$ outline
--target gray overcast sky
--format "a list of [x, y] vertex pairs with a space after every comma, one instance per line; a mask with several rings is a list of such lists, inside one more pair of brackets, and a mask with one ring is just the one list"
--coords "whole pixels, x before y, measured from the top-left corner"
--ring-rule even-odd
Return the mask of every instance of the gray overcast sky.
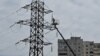
[[[82, 38], [83, 39], [87, 41], [91, 41], [100, 42], [99, 39], [100, 41], [100, 15], [99, 17], [100, 13], [100, 0], [45, 0], [45, 4], [51, 9], [55, 12], [54, 13], [55, 18], [59, 20], [60, 21], [60, 25], [58, 26], [60, 30], [67, 40], [67, 38], [70, 38], [70, 36], [81, 36]], [[0, 56], [28, 56], [28, 45], [25, 45], [22, 43], [16, 46], [13, 44], [15, 43], [21, 39], [25, 38], [29, 36], [29, 29], [28, 29], [29, 27], [24, 26], [21, 28], [20, 29], [19, 25], [15, 25], [13, 28], [9, 28], [10, 25], [15, 24], [13, 23], [21, 19], [26, 19], [31, 17], [27, 16], [30, 14], [28, 13], [23, 9], [20, 11], [11, 16], [11, 14], [9, 17], [5, 17], [18, 9], [23, 6], [30, 3], [31, 0], [30, 1], [28, 0], [0, 0], [0, 27], [1, 25], [0, 30]], [[57, 44], [56, 31], [52, 31], [54, 32], [48, 34], [47, 36], [46, 34], [47, 39], [50, 39], [48, 40], [54, 43], [53, 47], [54, 51], [51, 53], [50, 49], [50, 46], [45, 48], [49, 48], [48, 50], [49, 51], [45, 53], [45, 56], [51, 56], [49, 55], [57, 56]], [[49, 20], [50, 20], [50, 18], [46, 19]], [[60, 37], [61, 36], [57, 37], [60, 38]], [[28, 17], [25, 17], [26, 16]]]

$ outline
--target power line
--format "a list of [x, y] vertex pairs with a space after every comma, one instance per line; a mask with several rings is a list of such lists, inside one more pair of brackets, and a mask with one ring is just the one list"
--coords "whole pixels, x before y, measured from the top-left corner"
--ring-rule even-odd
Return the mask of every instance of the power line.
[[[0, 37], [3, 33], [3, 35], [9, 33], [6, 31], [10, 30], [10, 26], [9, 28], [3, 29], [4, 30], [0, 32]], [[1, 19], [0, 20], [1, 21], [7, 18], [8, 17], [9, 17], [15, 14], [16, 13], [14, 12], [9, 15]], [[19, 12], [21, 10], [22, 9], [20, 9], [15, 12]], [[25, 13], [24, 11], [23, 15]]]
[[6, 17], [6, 19], [11, 16], [20, 11], [22, 8], [19, 9], [14, 12], [13, 12], [10, 14], [6, 16], [1, 19], [0, 20], [0, 21], [5, 19]]

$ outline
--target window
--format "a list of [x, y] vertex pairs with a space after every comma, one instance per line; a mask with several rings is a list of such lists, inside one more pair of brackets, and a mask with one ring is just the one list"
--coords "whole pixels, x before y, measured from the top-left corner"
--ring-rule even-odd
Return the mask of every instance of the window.
[[90, 45], [93, 45], [93, 43], [90, 43]]
[[85, 46], [88, 47], [88, 45]]
[[90, 51], [91, 54], [93, 54], [93, 51]]
[[92, 56], [94, 55], [89, 55]]
[[88, 52], [85, 53], [88, 54]]
[[67, 53], [59, 53], [59, 55], [67, 55]]
[[82, 48], [80, 46], [77, 48]]

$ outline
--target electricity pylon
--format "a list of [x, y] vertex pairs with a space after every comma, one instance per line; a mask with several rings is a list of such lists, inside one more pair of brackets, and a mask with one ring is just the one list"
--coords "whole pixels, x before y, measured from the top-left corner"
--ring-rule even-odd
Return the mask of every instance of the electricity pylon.
[[[54, 12], [51, 10], [46, 9], [45, 7], [45, 3], [43, 1], [39, 0], [32, 0], [31, 4], [29, 4], [23, 7], [22, 8], [26, 9], [31, 10], [31, 19], [23, 20], [21, 20], [15, 23], [16, 24], [26, 25], [30, 26], [30, 34], [29, 38], [27, 38], [23, 40], [20, 41], [25, 42], [29, 42], [30, 43], [29, 56], [43, 56], [43, 51], [44, 45], [49, 45], [53, 43], [45, 42], [44, 42], [43, 38], [44, 40], [44, 29], [55, 30], [52, 24], [48, 24], [50, 25], [46, 24], [46, 22], [44, 22], [44, 15], [47, 14]], [[17, 44], [20, 42], [15, 43]]]
[[[31, 19], [23, 20], [21, 20], [15, 23], [16, 24], [24, 25], [28, 25], [30, 28], [30, 36], [29, 37], [19, 41], [20, 42], [15, 43], [17, 44], [21, 42], [29, 42], [30, 43], [29, 56], [44, 56], [43, 53], [43, 49], [45, 45], [49, 45], [53, 44], [49, 42], [44, 42], [44, 29], [47, 29], [52, 31], [53, 30], [57, 30], [57, 31], [63, 39], [66, 44], [69, 48], [71, 52], [72, 52], [74, 56], [76, 56], [76, 55], [73, 51], [71, 47], [69, 45], [65, 40], [63, 36], [60, 32], [57, 27], [58, 23], [52, 16], [52, 23], [44, 22], [44, 18], [45, 14], [48, 14], [54, 12], [51, 10], [49, 10], [45, 8], [45, 3], [43, 1], [39, 0], [32, 0], [31, 4], [29, 4], [23, 7], [22, 8], [26, 9], [31, 10]], [[11, 28], [13, 26], [12, 24]]]

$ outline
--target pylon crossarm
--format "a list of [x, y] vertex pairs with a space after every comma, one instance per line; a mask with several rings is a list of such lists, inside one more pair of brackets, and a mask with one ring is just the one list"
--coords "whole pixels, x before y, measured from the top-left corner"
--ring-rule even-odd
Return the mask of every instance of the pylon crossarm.
[[[25, 39], [19, 41], [19, 42], [18, 42], [14, 44], [19, 44], [21, 42], [24, 42], [27, 43], [25, 42], [29, 43], [30, 39], [29, 38], [25, 38]], [[43, 43], [43, 45], [48, 46], [48, 45], [52, 45], [52, 43], [48, 42], [46, 42], [42, 41]], [[39, 42], [38, 40], [39, 44], [41, 44], [41, 41]], [[35, 43], [35, 42], [34, 41], [34, 43]]]
[[[43, 8], [40, 4], [39, 7], [40, 8], [42, 9], [39, 9], [40, 12], [46, 14], [52, 13], [54, 11], [47, 9]], [[34, 7], [31, 9], [31, 4], [27, 4], [29, 5], [25, 5], [24, 7], [21, 7], [27, 10], [33, 10], [35, 9], [36, 11], [36, 7]], [[41, 10], [44, 9], [44, 11]]]
[[31, 21], [29, 20], [18, 20], [20, 21], [16, 22], [17, 23], [15, 24], [26, 25], [30, 26]]

